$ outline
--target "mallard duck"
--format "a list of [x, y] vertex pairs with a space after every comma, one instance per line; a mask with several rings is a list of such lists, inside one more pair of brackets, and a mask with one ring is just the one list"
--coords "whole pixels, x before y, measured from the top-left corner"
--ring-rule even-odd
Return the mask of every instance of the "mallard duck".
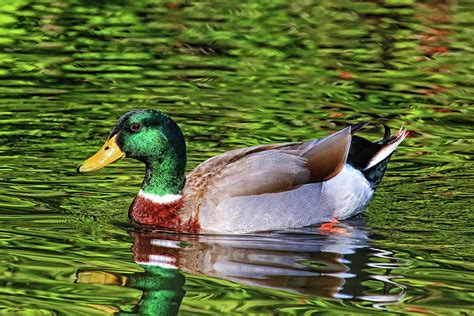
[[382, 178], [392, 153], [407, 135], [403, 129], [390, 136], [390, 129], [384, 124], [385, 134], [382, 140], [373, 143], [354, 134], [367, 124], [354, 124], [322, 139], [302, 142], [263, 145], [232, 150], [209, 159], [198, 166], [186, 176], [186, 146], [184, 137], [179, 127], [169, 116], [158, 110], [132, 110], [120, 118], [102, 148], [78, 167], [78, 172], [89, 172], [97, 170], [123, 157], [133, 158], [146, 164], [146, 171], [141, 189], [130, 206], [129, 215], [132, 220], [142, 225], [180, 232], [199, 233], [244, 233], [292, 229], [348, 218], [360, 212], [369, 201]]

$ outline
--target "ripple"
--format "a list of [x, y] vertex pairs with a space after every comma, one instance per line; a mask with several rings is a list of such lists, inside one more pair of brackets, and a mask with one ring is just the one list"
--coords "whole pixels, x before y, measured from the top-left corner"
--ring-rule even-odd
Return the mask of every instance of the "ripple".
[[[152, 286], [167, 288], [157, 297], [173, 296], [169, 311], [184, 313], [242, 314], [367, 313], [472, 313], [472, 211], [472, 127], [473, 123], [471, 71], [472, 5], [467, 1], [437, 3], [360, 1], [356, 3], [293, 2], [191, 3], [144, 1], [99, 2], [22, 0], [3, 5], [0, 11], [0, 205], [0, 309], [7, 314], [106, 314], [135, 311]], [[188, 141], [188, 170], [212, 156], [237, 147], [321, 137], [357, 121], [385, 122], [394, 128], [404, 125], [410, 134], [391, 159], [387, 173], [361, 221], [342, 223], [350, 235], [320, 236], [311, 228], [292, 232], [246, 236], [175, 236], [155, 232], [152, 238], [128, 225], [127, 209], [142, 180], [143, 166], [127, 160], [87, 177], [75, 175], [75, 167], [103, 143], [118, 116], [134, 108], [160, 108], [178, 121]], [[134, 256], [145, 262], [149, 254], [172, 258], [179, 253], [175, 272], [135, 263]], [[383, 134], [379, 126], [365, 130], [363, 135], [375, 140]], [[172, 278], [181, 287], [170, 293], [170, 285], [158, 282]]]

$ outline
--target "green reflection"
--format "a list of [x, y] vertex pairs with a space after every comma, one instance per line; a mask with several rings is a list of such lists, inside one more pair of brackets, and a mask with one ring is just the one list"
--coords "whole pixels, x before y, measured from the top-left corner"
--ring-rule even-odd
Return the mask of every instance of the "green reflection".
[[[181, 302], [185, 294], [183, 289], [184, 281], [184, 276], [179, 270], [173, 269], [169, 269], [158, 267], [142, 266], [146, 271], [140, 275], [134, 275], [130, 280], [129, 286], [143, 290], [146, 293], [134, 312], [144, 315], [174, 315], [178, 313]], [[122, 312], [119, 315], [127, 315], [130, 313]]]
[[[118, 117], [134, 108], [157, 108], [171, 115], [181, 126], [189, 144], [189, 168], [214, 155], [239, 147], [322, 137], [353, 122], [381, 120], [392, 126], [405, 126], [412, 134], [395, 153], [383, 182], [366, 212], [371, 247], [390, 251], [400, 266], [390, 274], [398, 276], [394, 281], [407, 289], [402, 301], [384, 306], [388, 313], [472, 314], [473, 293], [472, 196], [473, 57], [472, 51], [473, 1], [424, 1], [418, 0], [362, 1], [251, 1], [197, 2], [142, 0], [100, 1], [12, 0], [0, 2], [0, 279], [0, 314], [103, 315], [123, 310], [130, 313], [142, 297], [142, 289], [118, 285], [74, 283], [76, 271], [101, 271], [124, 277], [145, 272], [129, 257], [132, 241], [126, 231], [127, 209], [142, 180], [143, 168], [132, 161], [121, 161], [114, 167], [86, 177], [74, 175], [74, 167], [101, 145]], [[288, 289], [270, 290], [263, 284], [250, 285], [188, 271], [180, 313], [193, 315], [201, 311], [215, 313], [313, 313], [322, 312], [367, 314], [380, 312], [380, 307], [368, 299], [374, 293], [381, 295], [386, 282], [372, 280], [361, 285], [358, 278], [346, 278], [346, 283], [367, 297], [363, 299], [329, 297], [317, 292], [302, 294]], [[350, 259], [364, 275], [382, 275], [388, 271], [376, 263], [391, 263], [391, 259], [370, 257], [363, 251]], [[309, 258], [301, 264], [316, 269], [334, 267], [324, 260]], [[374, 140], [381, 132], [368, 130], [364, 135]], [[299, 280], [294, 280], [295, 288], [303, 288]]]
[[[139, 302], [129, 311], [118, 311], [113, 314], [120, 315], [177, 315], [183, 298], [185, 294], [183, 287], [185, 279], [184, 275], [177, 269], [142, 264], [143, 272], [132, 274], [125, 278], [97, 271], [89, 271], [79, 272], [77, 276], [77, 283], [83, 283], [117, 285], [125, 286], [137, 289], [142, 291], [142, 295]], [[102, 308], [106, 311], [115, 312], [115, 309]]]

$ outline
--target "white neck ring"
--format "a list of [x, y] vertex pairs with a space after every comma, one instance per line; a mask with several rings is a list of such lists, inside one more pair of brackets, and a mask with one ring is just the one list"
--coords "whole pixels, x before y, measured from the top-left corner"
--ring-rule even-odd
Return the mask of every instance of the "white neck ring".
[[168, 194], [161, 196], [149, 193], [146, 193], [142, 191], [144, 190], [140, 190], [138, 194], [138, 196], [139, 196], [154, 203], [163, 204], [170, 204], [180, 200], [183, 196], [179, 194]]

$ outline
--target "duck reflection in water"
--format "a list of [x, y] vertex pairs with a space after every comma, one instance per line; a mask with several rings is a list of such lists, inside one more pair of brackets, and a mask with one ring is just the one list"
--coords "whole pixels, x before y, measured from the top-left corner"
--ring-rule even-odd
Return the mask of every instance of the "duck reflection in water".
[[[382, 308], [386, 304], [397, 302], [404, 296], [404, 288], [391, 280], [391, 270], [400, 266], [399, 261], [389, 256], [391, 252], [370, 248], [364, 219], [360, 218], [340, 223], [339, 232], [325, 235], [315, 233], [315, 228], [301, 229], [292, 232], [235, 236], [209, 235], [178, 235], [161, 232], [131, 232], [134, 242], [132, 248], [134, 261], [142, 267], [145, 271], [127, 276], [124, 285], [142, 290], [144, 293], [132, 312], [141, 314], [168, 315], [177, 314], [184, 295], [185, 274], [200, 275], [232, 281], [243, 285], [274, 289], [311, 296], [370, 301]], [[94, 271], [83, 271], [78, 273], [77, 282], [86, 283], [119, 283], [122, 278], [112, 277], [104, 277], [104, 272]], [[382, 290], [368, 289], [363, 283], [370, 280], [376, 280], [383, 283]], [[376, 276], [367, 271], [371, 268], [378, 268], [384, 272]]]

